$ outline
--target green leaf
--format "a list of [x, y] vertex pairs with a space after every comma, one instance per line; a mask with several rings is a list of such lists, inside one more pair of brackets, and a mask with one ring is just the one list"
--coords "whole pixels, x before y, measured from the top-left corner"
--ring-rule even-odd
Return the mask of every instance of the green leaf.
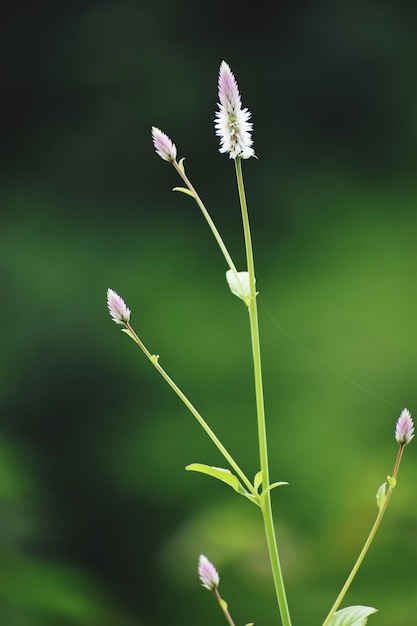
[[247, 498], [256, 505], [260, 506], [259, 500], [258, 496], [253, 495], [244, 488], [236, 476], [227, 469], [204, 465], [206, 464], [193, 463], [184, 468], [188, 471], [194, 471], [211, 476], [229, 485], [233, 490]]
[[259, 497], [253, 495], [247, 491], [239, 481], [239, 479], [229, 470], [225, 469], [222, 467], [214, 467], [210, 465], [205, 465], [202, 463], [191, 463], [191, 465], [187, 465], [186, 470], [194, 472], [200, 472], [200, 474], [207, 474], [207, 476], [211, 476], [231, 487], [232, 489], [252, 502], [260, 507]]
[[174, 190], [172, 191], [178, 191], [190, 196], [194, 198], [194, 194], [187, 188], [181, 187], [176, 187], [172, 189]]
[[376, 495], [377, 505], [380, 511], [386, 500], [387, 490], [386, 491], [387, 484], [385, 481], [379, 488]]
[[280, 486], [287, 485], [290, 483], [283, 481], [279, 481], [281, 482], [277, 482], [273, 483], [270, 485], [261, 493], [260, 498], [264, 498], [266, 494], [272, 490], [273, 489]]
[[178, 163], [178, 165], [181, 171], [185, 174], [185, 169], [184, 165], [185, 157], [182, 157]]
[[125, 328], [124, 328], [120, 330], [129, 336], [132, 340], [136, 342], [136, 340], [134, 336], [131, 332], [131, 331]]
[[206, 465], [204, 464], [194, 463], [189, 465], [184, 468], [188, 471], [194, 471], [209, 475], [227, 484], [232, 487], [235, 491], [244, 495], [248, 494], [243, 487], [236, 476], [226, 469]]
[[355, 606], [347, 607], [336, 612], [331, 619], [328, 626], [366, 626], [368, 616], [378, 611], [378, 609], [371, 607], [357, 605]]
[[255, 476], [254, 481], [254, 485], [255, 491], [259, 492], [258, 491], [260, 486], [261, 486], [263, 477], [263, 473], [261, 469]]
[[388, 475], [387, 478], [387, 480], [389, 484], [391, 489], [394, 489], [396, 485], [396, 479], [393, 477]]

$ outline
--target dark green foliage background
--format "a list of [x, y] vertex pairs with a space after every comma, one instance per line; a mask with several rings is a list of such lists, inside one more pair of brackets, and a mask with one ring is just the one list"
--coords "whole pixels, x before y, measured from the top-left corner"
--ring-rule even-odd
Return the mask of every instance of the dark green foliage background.
[[[364, 1], [233, 4], [74, 0], [70, 3], [14, 2], [2, 20], [1, 263], [0, 622], [6, 626], [150, 626], [224, 623], [218, 608], [196, 579], [196, 563], [201, 551], [217, 564], [221, 574], [221, 590], [237, 623], [279, 624], [261, 523], [257, 510], [218, 482], [183, 471], [191, 461], [223, 465], [221, 456], [135, 346], [111, 322], [104, 305], [107, 286], [122, 294], [131, 308], [134, 327], [252, 477], [258, 469], [255, 416], [247, 317], [243, 304], [230, 295], [224, 278], [225, 264], [195, 204], [185, 196], [169, 191], [179, 182], [173, 170], [152, 152], [150, 126], [159, 126], [172, 137], [240, 269], [245, 261], [233, 165], [219, 150], [213, 127], [218, 66], [225, 58], [237, 76], [244, 101], [253, 114], [255, 149], [260, 159], [243, 163], [256, 257], [272, 479], [291, 483], [273, 493], [274, 511], [294, 626], [320, 625], [348, 573], [376, 514], [375, 494], [395, 461], [394, 423], [404, 405], [416, 414], [416, 168], [417, 164], [416, 9], [413, 2]], [[345, 603], [374, 605], [381, 611], [369, 621], [382, 626], [414, 626], [417, 612], [416, 444], [407, 449], [389, 512]]]

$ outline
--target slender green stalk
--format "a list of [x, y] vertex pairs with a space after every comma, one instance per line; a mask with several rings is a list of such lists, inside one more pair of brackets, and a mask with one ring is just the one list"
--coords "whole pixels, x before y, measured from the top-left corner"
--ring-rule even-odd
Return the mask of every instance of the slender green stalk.
[[229, 626], [235, 626], [235, 625], [231, 616], [228, 610], [227, 603], [222, 599], [220, 595], [217, 587], [214, 587], [213, 592], [216, 598], [216, 599], [220, 606], [221, 610], [222, 610], [227, 622], [228, 622]]
[[323, 626], [328, 626], [333, 616], [339, 607], [364, 559], [372, 542], [379, 527], [388, 504], [392, 492], [392, 488], [389, 488], [384, 505], [381, 508], [373, 525], [369, 535], [344, 585], [323, 624]]
[[[270, 486], [265, 413], [262, 374], [261, 355], [257, 307], [254, 262], [251, 234], [241, 166], [241, 158], [235, 160], [238, 189], [241, 208], [250, 288], [250, 295], [248, 306], [251, 334], [254, 373], [260, 460], [262, 475], [262, 485], [263, 491]], [[277, 597], [283, 626], [291, 626], [291, 622], [278, 551], [274, 527], [270, 491], [268, 491], [261, 505], [267, 542]]]
[[125, 326], [131, 338], [134, 340], [157, 370], [189, 410], [193, 415], [221, 453], [235, 471], [250, 493], [256, 497], [258, 497], [254, 487], [236, 462], [212, 430], [198, 411], [188, 399], [178, 386], [174, 382], [167, 373], [161, 366], [156, 355], [152, 355], [140, 339], [131, 326], [129, 322], [125, 322]]
[[182, 179], [191, 193], [200, 209], [210, 228], [228, 265], [232, 272], [238, 285], [242, 288], [241, 282], [235, 265], [219, 232], [205, 206], [196, 190], [187, 176], [184, 170], [177, 161], [173, 161], [172, 163], [175, 169]]
[[369, 534], [359, 555], [348, 577], [337, 598], [325, 620], [322, 626], [328, 626], [333, 616], [339, 607], [359, 569], [366, 555], [380, 525], [386, 510], [392, 494], [396, 479], [403, 451], [405, 446], [404, 445], [400, 445], [398, 452], [393, 474], [393, 482], [392, 484], [388, 481], [389, 486], [383, 503], [379, 510], [378, 514]]

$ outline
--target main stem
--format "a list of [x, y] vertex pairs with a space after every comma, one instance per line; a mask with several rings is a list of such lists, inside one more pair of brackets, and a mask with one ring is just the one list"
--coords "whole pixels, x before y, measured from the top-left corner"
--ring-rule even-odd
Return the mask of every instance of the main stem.
[[[253, 360], [256, 401], [260, 462], [262, 474], [262, 489], [265, 490], [270, 486], [265, 413], [262, 374], [261, 354], [256, 296], [254, 261], [251, 234], [240, 157], [235, 160], [238, 189], [241, 208], [250, 288], [250, 295], [248, 306], [250, 324]], [[278, 551], [274, 527], [270, 491], [267, 490], [262, 505], [262, 511], [267, 542], [278, 603], [283, 626], [291, 626], [291, 622]]]

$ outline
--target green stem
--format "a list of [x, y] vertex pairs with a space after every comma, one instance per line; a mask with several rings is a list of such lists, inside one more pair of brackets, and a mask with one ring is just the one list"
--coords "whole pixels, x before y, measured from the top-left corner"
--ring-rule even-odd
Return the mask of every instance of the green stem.
[[212, 232], [229, 267], [232, 272], [237, 283], [243, 291], [240, 279], [236, 267], [218, 230], [205, 206], [193, 185], [185, 173], [184, 169], [175, 160], [172, 164], [177, 172], [180, 176], [193, 196]]
[[[267, 489], [270, 484], [264, 401], [258, 315], [257, 310], [254, 262], [250, 227], [242, 173], [241, 158], [235, 160], [238, 189], [242, 216], [250, 290], [248, 305], [250, 323], [255, 385], [258, 430], [260, 461], [262, 476], [262, 490]], [[265, 531], [278, 603], [283, 626], [291, 626], [291, 622], [282, 573], [274, 527], [270, 491], [267, 491], [263, 500], [262, 509]]]
[[381, 508], [373, 525], [369, 535], [364, 545], [354, 566], [328, 615], [323, 623], [323, 626], [328, 626], [332, 618], [339, 607], [364, 559], [369, 548], [380, 525], [391, 495], [392, 493], [392, 488], [389, 488], [384, 505]]
[[125, 323], [128, 333], [141, 349], [160, 374], [173, 390], [193, 415], [204, 430], [227, 461], [234, 470], [251, 494], [258, 497], [254, 487], [236, 462], [212, 430], [198, 411], [188, 399], [178, 386], [174, 382], [167, 373], [161, 366], [156, 355], [152, 355], [140, 339], [129, 323]]
[[[333, 616], [339, 607], [359, 569], [367, 553], [379, 527], [388, 505], [394, 488], [390, 485], [385, 496], [385, 500], [380, 508], [377, 516], [369, 534], [361, 551], [346, 581], [322, 626], [328, 626]], [[393, 476], [395, 482], [398, 471], [404, 447], [404, 445], [400, 445], [394, 469]]]
[[235, 626], [235, 625], [227, 607], [227, 603], [222, 599], [218, 591], [218, 589], [216, 586], [213, 590], [214, 596], [215, 594], [216, 599], [220, 606], [221, 610], [222, 610], [227, 622], [228, 622], [229, 626]]

